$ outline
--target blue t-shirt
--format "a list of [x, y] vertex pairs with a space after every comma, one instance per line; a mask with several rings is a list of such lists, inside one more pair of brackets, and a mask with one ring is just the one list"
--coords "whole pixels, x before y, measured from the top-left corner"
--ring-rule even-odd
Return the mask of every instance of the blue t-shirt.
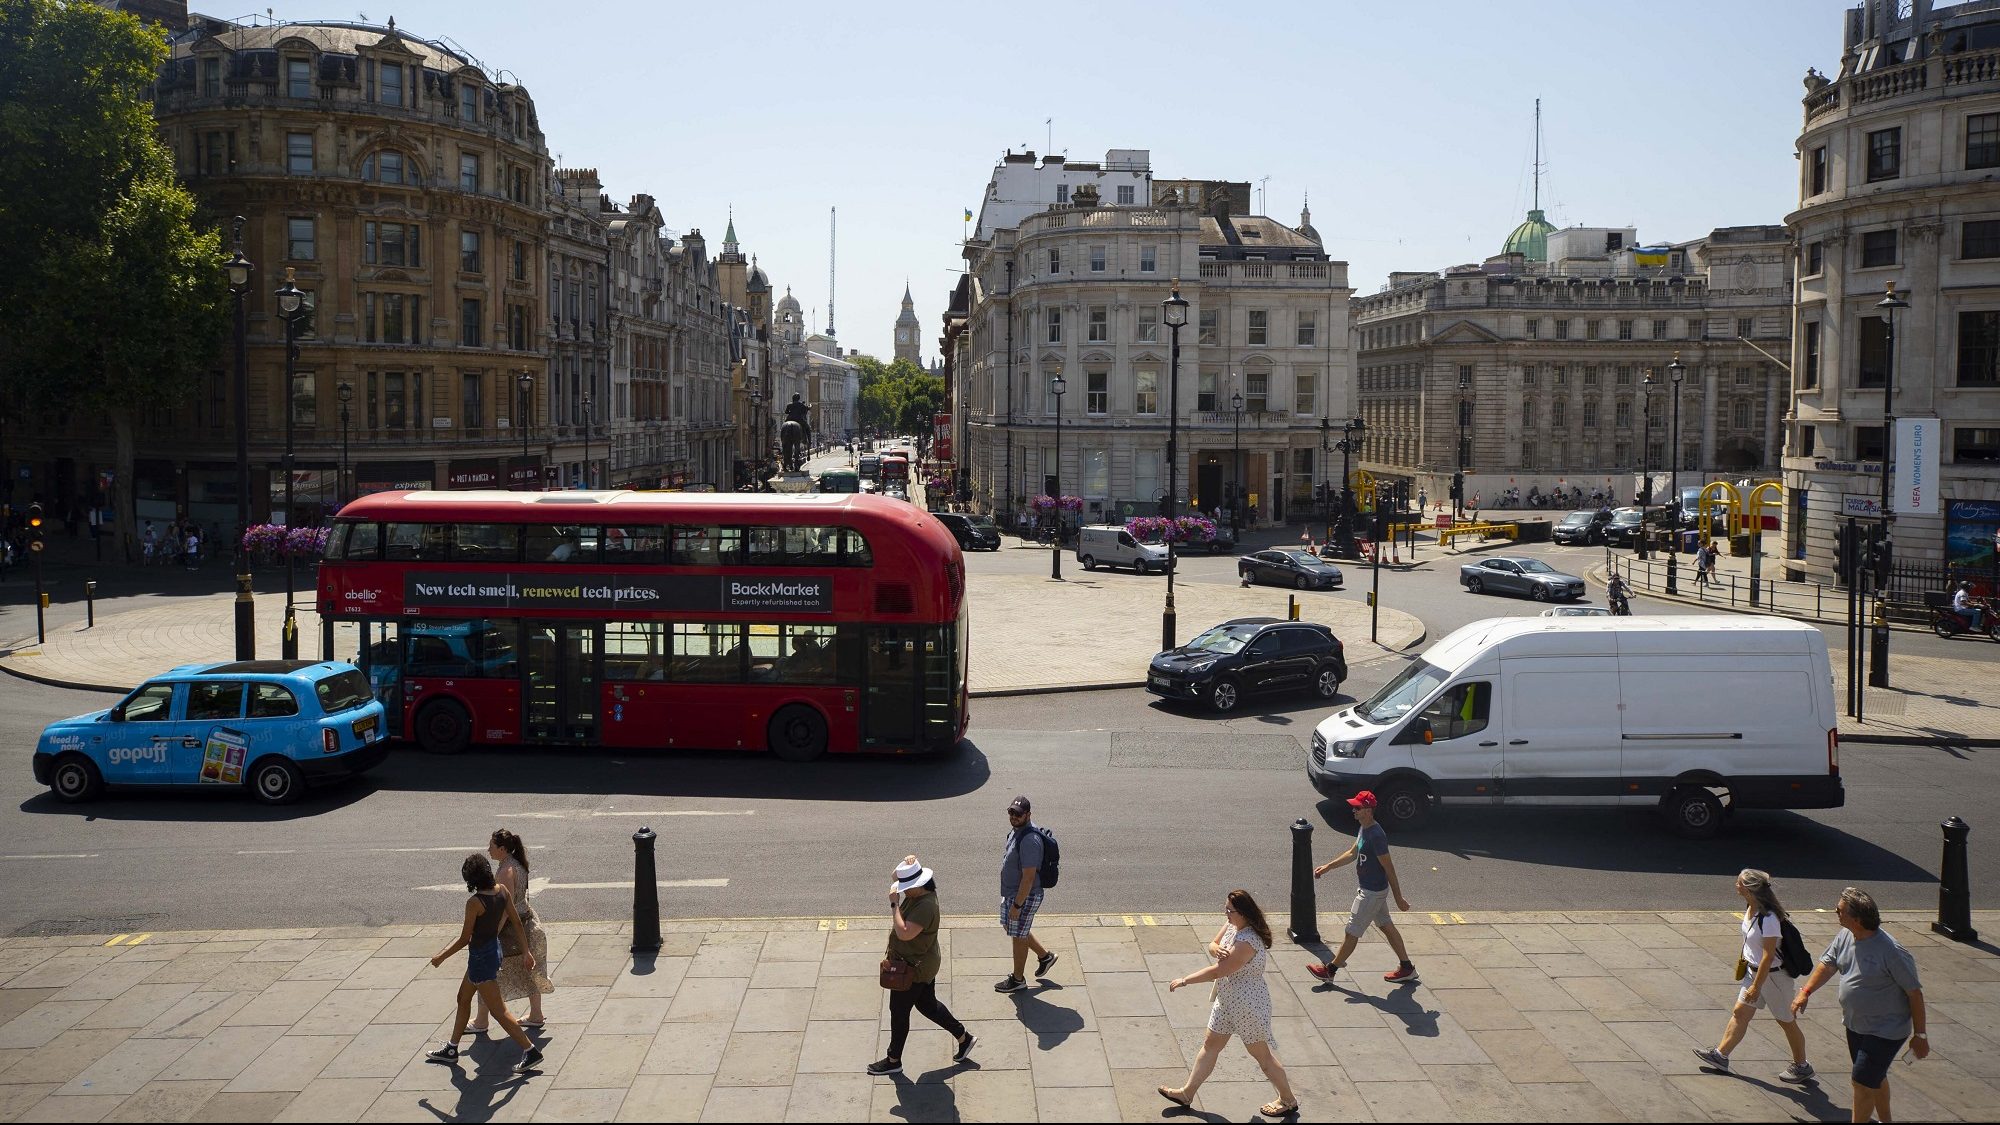
[[1031, 884], [1029, 895], [1039, 893], [1038, 870], [1044, 856], [1043, 839], [1031, 820], [1018, 831], [1010, 829], [1004, 846], [1002, 870], [1002, 896], [1012, 899], [1019, 895], [1022, 871], [1034, 872], [1037, 883]]
[[1886, 932], [1879, 930], [1871, 937], [1857, 942], [1852, 932], [1844, 928], [1832, 940], [1820, 961], [1834, 968], [1839, 976], [1839, 999], [1846, 1028], [1860, 1034], [1898, 1040], [1908, 1038], [1912, 1032], [1912, 1012], [1908, 991], [1922, 989], [1914, 957]]
[[1365, 891], [1386, 891], [1389, 887], [1387, 872], [1382, 867], [1381, 860], [1389, 851], [1386, 833], [1380, 824], [1373, 824], [1360, 830], [1356, 838], [1356, 865], [1360, 888]]

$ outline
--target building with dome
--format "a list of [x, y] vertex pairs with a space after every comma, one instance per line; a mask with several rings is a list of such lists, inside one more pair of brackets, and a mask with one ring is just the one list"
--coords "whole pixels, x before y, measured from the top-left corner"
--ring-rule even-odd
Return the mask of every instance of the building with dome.
[[922, 366], [920, 355], [922, 326], [914, 310], [912, 295], [906, 282], [906, 290], [901, 303], [901, 311], [895, 324], [893, 356], [895, 360], [905, 360], [920, 367]]
[[1557, 229], [1547, 219], [1542, 209], [1538, 207], [1530, 210], [1525, 220], [1515, 228], [1503, 244], [1501, 251], [1502, 255], [1520, 255], [1526, 262], [1546, 262], [1548, 258], [1547, 239]]

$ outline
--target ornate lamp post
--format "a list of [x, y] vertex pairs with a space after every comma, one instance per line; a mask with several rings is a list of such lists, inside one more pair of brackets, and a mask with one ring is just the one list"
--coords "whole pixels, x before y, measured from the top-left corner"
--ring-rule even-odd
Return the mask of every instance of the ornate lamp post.
[[340, 404], [339, 419], [341, 426], [341, 456], [339, 478], [336, 494], [337, 507], [343, 507], [347, 501], [347, 484], [349, 472], [349, 429], [350, 415], [349, 408], [353, 395], [353, 386], [348, 381], [342, 380], [337, 385], [337, 396]]
[[234, 613], [236, 659], [251, 660], [255, 658], [254, 599], [247, 552], [242, 547], [242, 538], [248, 526], [249, 510], [248, 395], [246, 301], [253, 264], [243, 253], [241, 235], [245, 219], [238, 215], [234, 220], [234, 252], [223, 264], [234, 300], [234, 322], [235, 398], [234, 409], [237, 480], [237, 590]]
[[1457, 461], [1453, 488], [1454, 520], [1464, 516], [1464, 478], [1467, 466], [1468, 452], [1467, 430], [1469, 426], [1472, 407], [1471, 399], [1461, 397], [1458, 403], [1457, 422]]
[[1231, 488], [1232, 499], [1231, 510], [1232, 535], [1239, 535], [1241, 527], [1241, 513], [1245, 495], [1242, 486], [1240, 436], [1240, 427], [1244, 404], [1240, 391], [1232, 391], [1231, 404], [1234, 420], [1234, 433], [1231, 471], [1232, 475]]
[[534, 378], [530, 371], [523, 369], [517, 377], [517, 384], [520, 400], [517, 422], [520, 430], [523, 449], [521, 471], [524, 475], [524, 490], [532, 485], [530, 462], [530, 451], [529, 447], [531, 430], [532, 396]]
[[296, 337], [298, 323], [306, 314], [303, 308], [303, 294], [295, 285], [294, 270], [287, 268], [284, 284], [276, 291], [279, 312], [285, 327], [285, 392], [282, 399], [285, 413], [283, 470], [285, 474], [285, 523], [287, 530], [287, 543], [285, 553], [285, 613], [281, 636], [281, 658], [289, 661], [299, 658], [295, 609], [295, 565], [288, 535], [296, 520], [294, 454], [296, 399], [295, 365], [298, 352]]
[[1060, 478], [1062, 407], [1062, 398], [1066, 391], [1066, 382], [1058, 365], [1050, 383], [1050, 391], [1056, 399], [1056, 421], [1055, 494], [1052, 498], [1058, 502], [1055, 510], [1056, 530], [1052, 547], [1052, 579], [1061, 580], [1062, 518]]
[[755, 451], [751, 467], [751, 473], [753, 488], [762, 482], [759, 475], [766, 452], [763, 434], [763, 408], [764, 396], [761, 389], [753, 389], [750, 394], [750, 401], [753, 408], [752, 427], [753, 447]]
[[1668, 367], [1672, 398], [1670, 453], [1670, 491], [1675, 510], [1674, 526], [1670, 540], [1667, 566], [1666, 591], [1669, 595], [1678, 594], [1677, 572], [1681, 538], [1681, 524], [1684, 513], [1680, 511], [1681, 495], [1678, 485], [1678, 475], [1680, 459], [1679, 436], [1679, 419], [1680, 393], [1685, 371], [1677, 352]]
[[1359, 449], [1368, 426], [1362, 417], [1357, 416], [1342, 424], [1343, 439], [1337, 444], [1343, 456], [1338, 516], [1335, 529], [1336, 549], [1342, 557], [1353, 557], [1356, 553], [1352, 525], [1354, 506], [1350, 485], [1350, 462], [1352, 454]]
[[584, 439], [581, 484], [585, 490], [591, 488], [590, 433], [593, 412], [593, 397], [590, 391], [584, 391], [581, 401], [583, 416], [582, 430]]
[[1176, 647], [1177, 619], [1175, 600], [1175, 576], [1176, 568], [1175, 533], [1177, 529], [1173, 522], [1178, 517], [1177, 486], [1178, 360], [1179, 356], [1178, 333], [1186, 322], [1189, 303], [1179, 295], [1177, 277], [1173, 283], [1170, 295], [1163, 303], [1163, 320], [1170, 329], [1169, 435], [1166, 451], [1168, 470], [1168, 488], [1164, 514], [1168, 521], [1167, 543], [1168, 553], [1167, 585], [1162, 622], [1162, 652]]
[[1889, 633], [1885, 613], [1893, 535], [1894, 515], [1890, 500], [1890, 477], [1894, 431], [1893, 397], [1895, 378], [1895, 317], [1897, 310], [1910, 308], [1909, 303], [1896, 296], [1894, 281], [1885, 283], [1885, 297], [1875, 305], [1885, 318], [1882, 443], [1879, 503], [1879, 547], [1871, 559], [1873, 583], [1876, 596], [1869, 684], [1878, 687], [1889, 687], [1888, 663]]
[[1638, 498], [1641, 516], [1637, 538], [1636, 554], [1639, 559], [1645, 560], [1649, 558], [1647, 539], [1647, 508], [1650, 504], [1653, 490], [1650, 474], [1651, 466], [1650, 453], [1651, 413], [1652, 392], [1659, 382], [1655, 368], [1648, 367], [1642, 381], [1642, 481]]

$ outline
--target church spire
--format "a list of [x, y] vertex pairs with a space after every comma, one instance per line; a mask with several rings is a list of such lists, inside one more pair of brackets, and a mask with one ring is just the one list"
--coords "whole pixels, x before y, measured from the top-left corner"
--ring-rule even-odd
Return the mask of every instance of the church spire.
[[729, 219], [723, 242], [723, 253], [734, 254], [738, 249], [738, 241], [733, 222], [733, 205], [729, 210]]

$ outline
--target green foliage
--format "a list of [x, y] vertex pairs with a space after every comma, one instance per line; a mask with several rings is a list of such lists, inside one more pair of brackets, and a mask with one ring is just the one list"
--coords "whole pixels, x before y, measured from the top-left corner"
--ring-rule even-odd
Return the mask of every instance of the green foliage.
[[905, 359], [886, 364], [872, 357], [860, 356], [852, 360], [859, 370], [860, 398], [857, 418], [861, 427], [913, 434], [928, 433], [933, 415], [942, 407], [945, 396], [943, 380]]

